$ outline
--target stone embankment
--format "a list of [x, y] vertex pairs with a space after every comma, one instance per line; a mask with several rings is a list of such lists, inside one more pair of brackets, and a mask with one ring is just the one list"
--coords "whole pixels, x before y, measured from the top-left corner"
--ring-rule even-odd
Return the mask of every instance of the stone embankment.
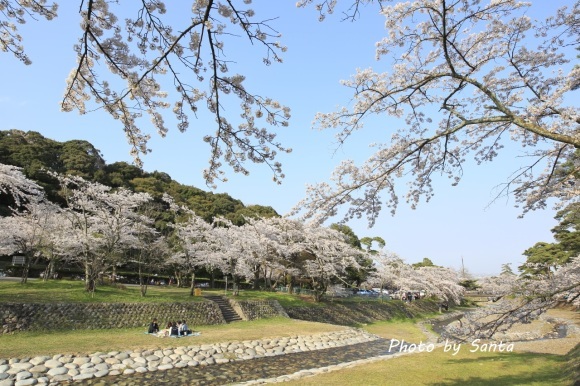
[[[105, 329], [147, 327], [153, 317], [162, 323], [169, 321], [187, 320], [190, 325], [214, 325], [227, 323], [216, 302], [205, 300], [192, 302], [170, 303], [4, 303], [0, 304], [0, 335], [28, 331], [39, 331]], [[244, 321], [272, 317], [289, 317], [277, 301], [242, 301], [228, 300]]]
[[0, 334], [8, 334], [27, 331], [79, 330], [98, 329], [107, 329], [144, 327], [148, 326], [152, 318], [157, 318], [162, 324], [168, 321], [187, 320], [192, 325], [203, 325], [224, 324], [225, 320], [217, 305], [213, 302], [207, 301], [198, 301], [196, 302], [168, 303], [27, 303], [6, 303], [0, 304]]
[[[29, 331], [75, 330], [128, 328], [148, 326], [153, 317], [163, 323], [168, 321], [187, 320], [190, 325], [213, 325], [227, 323], [217, 304], [213, 301], [201, 300], [202, 301], [175, 303], [49, 303], [45, 304], [23, 303], [0, 303], [0, 335]], [[288, 317], [296, 319], [349, 326], [370, 323], [380, 320], [386, 320], [396, 317], [413, 317], [429, 312], [435, 312], [439, 309], [437, 303], [432, 301], [419, 301], [408, 304], [388, 301], [382, 302], [341, 303], [336, 302], [324, 307], [282, 307], [276, 300], [268, 301], [236, 300], [228, 299], [230, 304], [243, 320], [252, 320], [273, 317]]]
[[[227, 342], [216, 344], [195, 345], [155, 350], [142, 350], [118, 352], [96, 353], [84, 356], [65, 355], [43, 356], [15, 359], [0, 359], [0, 386], [51, 385], [72, 381], [103, 377], [109, 375], [127, 375], [152, 371], [194, 366], [205, 366], [264, 357], [311, 351], [373, 341], [379, 338], [362, 330], [350, 328], [344, 330], [307, 336], [300, 336], [244, 341]], [[179, 338], [175, 343], [191, 338]]]

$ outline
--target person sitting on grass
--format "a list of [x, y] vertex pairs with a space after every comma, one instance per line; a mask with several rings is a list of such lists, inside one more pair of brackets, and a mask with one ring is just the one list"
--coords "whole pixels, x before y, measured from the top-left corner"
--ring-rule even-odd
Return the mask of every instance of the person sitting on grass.
[[172, 322], [168, 322], [167, 327], [162, 330], [159, 331], [157, 335], [159, 337], [169, 337], [171, 332]]
[[193, 332], [191, 331], [190, 331], [187, 325], [185, 320], [178, 322], [178, 326], [179, 336], [186, 336], [191, 334]]
[[157, 321], [157, 319], [153, 319], [153, 320], [149, 326], [148, 331], [149, 334], [155, 334], [159, 332], [159, 327]]
[[171, 323], [170, 332], [170, 336], [173, 337], [178, 337], [179, 335], [179, 330], [177, 324], [174, 322]]

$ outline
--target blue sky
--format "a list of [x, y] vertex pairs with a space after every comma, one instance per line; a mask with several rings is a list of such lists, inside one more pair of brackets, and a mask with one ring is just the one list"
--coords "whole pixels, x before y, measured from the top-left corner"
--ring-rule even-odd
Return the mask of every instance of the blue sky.
[[[282, 214], [287, 212], [305, 195], [305, 185], [327, 180], [335, 166], [343, 159], [354, 159], [359, 163], [373, 153], [368, 144], [389, 138], [388, 130], [403, 124], [389, 118], [375, 121], [356, 135], [342, 148], [336, 149], [333, 132], [312, 130], [311, 124], [316, 112], [328, 112], [349, 102], [351, 95], [339, 82], [354, 73], [356, 68], [374, 67], [388, 69], [388, 62], [375, 62], [374, 45], [384, 33], [382, 18], [374, 8], [366, 8], [358, 22], [340, 22], [340, 15], [333, 15], [321, 24], [314, 9], [295, 9], [295, 1], [277, 0], [258, 0], [253, 6], [258, 18], [280, 17], [272, 23], [283, 35], [280, 41], [289, 48], [283, 56], [284, 63], [264, 67], [257, 47], [240, 46], [232, 56], [237, 62], [232, 70], [247, 75], [247, 86], [261, 95], [271, 96], [293, 110], [289, 127], [278, 130], [278, 139], [294, 152], [280, 157], [286, 176], [281, 187], [272, 182], [269, 170], [264, 165], [251, 165], [248, 178], [226, 169], [229, 182], [218, 184], [217, 192], [226, 192], [247, 204], [270, 205]], [[446, 177], [435, 181], [435, 198], [412, 211], [403, 201], [395, 216], [384, 210], [374, 228], [368, 230], [365, 220], [348, 223], [359, 237], [380, 236], [386, 240], [387, 248], [412, 263], [428, 257], [439, 265], [460, 268], [462, 257], [466, 267], [473, 274], [497, 274], [503, 263], [513, 263], [514, 269], [525, 260], [521, 253], [538, 241], [553, 241], [550, 230], [556, 224], [553, 211], [549, 210], [527, 214], [522, 220], [517, 218], [520, 213], [509, 199], [489, 204], [494, 196], [494, 187], [503, 182], [521, 163], [516, 157], [520, 149], [515, 146], [491, 164], [476, 167], [469, 163], [459, 187], [451, 187]], [[32, 22], [20, 27], [26, 49], [34, 64], [26, 67], [7, 54], [0, 56], [0, 130], [16, 129], [37, 131], [47, 137], [61, 141], [76, 139], [88, 140], [100, 150], [108, 163], [131, 160], [128, 147], [120, 125], [101, 111], [83, 115], [60, 112], [59, 106], [68, 73], [76, 63], [72, 46], [79, 35], [77, 6], [61, 3], [59, 18], [51, 22]], [[201, 115], [199, 120], [192, 119], [190, 129], [183, 135], [173, 128], [168, 113], [169, 135], [161, 140], [146, 121], [142, 130], [151, 132], [150, 148], [154, 151], [144, 158], [144, 170], [162, 170], [181, 183], [205, 188], [202, 173], [209, 157], [209, 148], [200, 140], [214, 122]], [[549, 7], [572, 4], [572, 1], [556, 1], [541, 5], [543, 13]], [[232, 109], [230, 114], [238, 116], [239, 111]]]

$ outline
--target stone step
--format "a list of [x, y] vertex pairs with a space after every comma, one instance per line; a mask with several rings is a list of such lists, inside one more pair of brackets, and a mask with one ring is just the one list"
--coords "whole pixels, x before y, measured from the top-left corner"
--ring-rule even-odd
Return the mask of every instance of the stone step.
[[209, 296], [205, 296], [205, 298], [217, 304], [227, 324], [228, 323], [242, 320], [238, 313], [233, 309], [228, 301], [221, 296], [211, 295]]

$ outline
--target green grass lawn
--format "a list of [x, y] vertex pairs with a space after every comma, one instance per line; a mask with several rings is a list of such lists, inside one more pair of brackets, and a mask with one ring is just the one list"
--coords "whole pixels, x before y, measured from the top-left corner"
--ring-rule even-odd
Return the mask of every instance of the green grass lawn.
[[[65, 303], [69, 302], [116, 303], [122, 302], [133, 303], [166, 303], [190, 301], [201, 301], [203, 297], [189, 296], [190, 288], [180, 288], [173, 286], [149, 286], [145, 297], [141, 296], [139, 286], [121, 286], [98, 285], [94, 295], [84, 291], [84, 282], [68, 280], [50, 280], [46, 282], [39, 280], [30, 280], [25, 284], [15, 281], [0, 280], [0, 303], [12, 302], [19, 303], [51, 303], [60, 302]], [[240, 300], [259, 300], [276, 299], [283, 306], [318, 306], [302, 297], [279, 292], [257, 291], [240, 291], [239, 295], [232, 298]], [[206, 294], [225, 295], [225, 290], [202, 289], [202, 295]], [[230, 290], [227, 297], [232, 297]]]
[[481, 352], [471, 353], [466, 349], [461, 351], [455, 356], [436, 348], [433, 352], [405, 355], [328, 373], [291, 382], [284, 384], [291, 386], [316, 385], [415, 386], [421, 385], [446, 386], [538, 385], [562, 386], [572, 384], [563, 373], [566, 363], [566, 357], [559, 355], [520, 353], [485, 353]]
[[128, 302], [171, 302], [199, 300], [201, 299], [188, 296], [189, 290], [185, 288], [152, 286], [148, 287], [147, 296], [142, 297], [138, 286], [116, 286], [104, 285], [98, 286], [93, 296], [84, 290], [84, 282], [67, 280], [50, 280], [46, 282], [39, 280], [30, 280], [25, 284], [13, 281], [1, 281], [0, 283], [0, 302], [32, 303], [77, 302], [101, 302], [105, 303]]

